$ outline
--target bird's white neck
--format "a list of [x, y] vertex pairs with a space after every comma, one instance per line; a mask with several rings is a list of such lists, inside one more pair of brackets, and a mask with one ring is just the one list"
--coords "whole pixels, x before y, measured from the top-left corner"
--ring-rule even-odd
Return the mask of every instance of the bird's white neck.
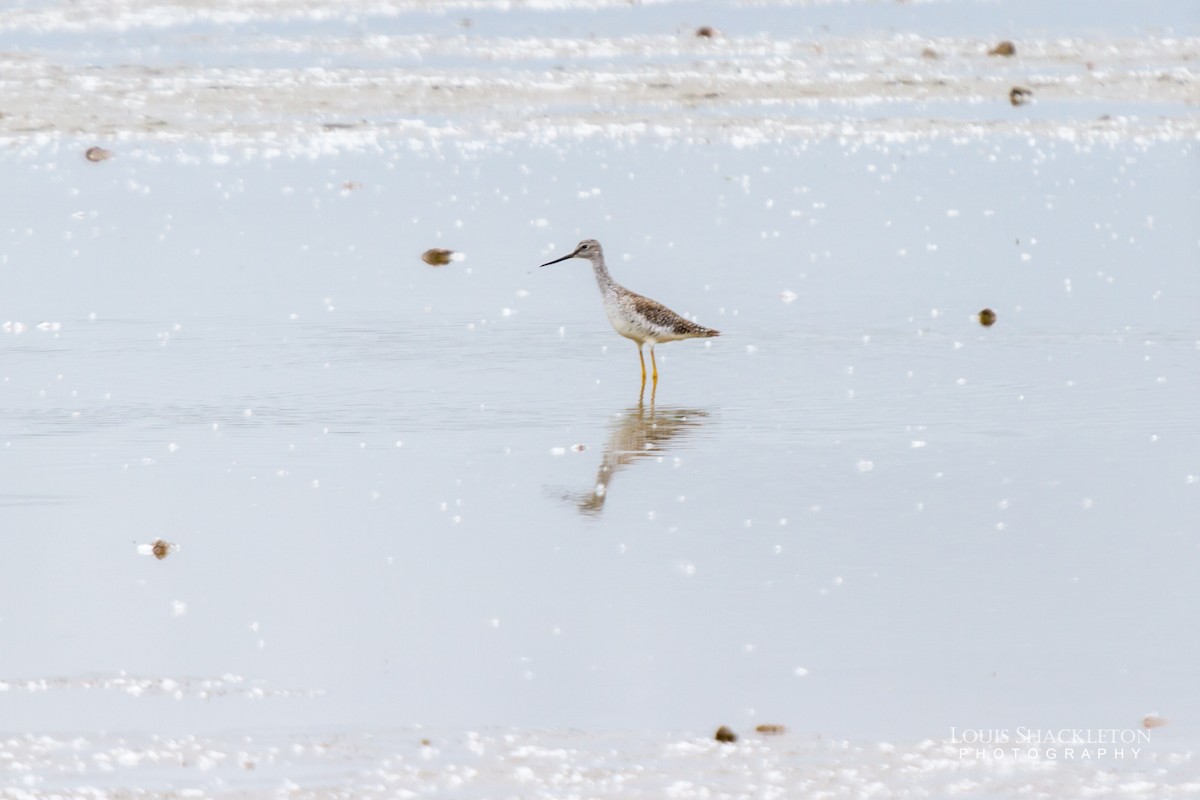
[[612, 278], [602, 258], [596, 258], [592, 263], [595, 278], [598, 286], [602, 294], [606, 294], [617, 286]]

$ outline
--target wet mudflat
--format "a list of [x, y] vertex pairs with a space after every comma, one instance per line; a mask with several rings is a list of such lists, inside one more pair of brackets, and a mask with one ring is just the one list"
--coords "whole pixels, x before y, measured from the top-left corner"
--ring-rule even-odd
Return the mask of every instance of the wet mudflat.
[[[273, 133], [218, 114], [106, 138], [8, 129], [0, 213], [0, 516], [5, 534], [0, 570], [0, 736], [11, 767], [0, 782], [6, 797], [144, 789], [361, 796], [577, 791], [599, 797], [742, 795], [753, 782], [785, 796], [827, 788], [853, 797], [879, 782], [901, 796], [945, 792], [966, 774], [982, 797], [1029, 789], [1065, 797], [1107, 783], [1146, 798], [1195, 779], [1196, 520], [1200, 518], [1200, 337], [1195, 324], [1200, 196], [1194, 137], [1170, 79], [1143, 101], [1101, 92], [1078, 107], [1035, 85], [1032, 106], [1009, 105], [1007, 76], [980, 115], [907, 98], [897, 118], [862, 100], [782, 101], [786, 114], [752, 106], [682, 112], [675, 100], [650, 102], [651, 123], [558, 107], [548, 128], [504, 116], [497, 130], [448, 105], [445, 118], [307, 130], [272, 116]], [[601, 240], [616, 280], [722, 332], [722, 337], [659, 346], [660, 384], [640, 390], [636, 348], [610, 329], [586, 261], [536, 267], [586, 238]], [[1021, 730], [1134, 731], [1140, 753], [1024, 754], [1020, 762], [960, 753], [955, 740]], [[983, 63], [949, 68], [978, 88]], [[741, 734], [736, 745], [710, 741], [718, 723]], [[760, 723], [787, 725], [783, 737], [754, 735]], [[99, 141], [111, 158], [84, 157]]]

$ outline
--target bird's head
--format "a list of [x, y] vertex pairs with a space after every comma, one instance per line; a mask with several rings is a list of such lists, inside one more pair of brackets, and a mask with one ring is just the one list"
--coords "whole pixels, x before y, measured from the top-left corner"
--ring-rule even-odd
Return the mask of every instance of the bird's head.
[[573, 252], [569, 254], [545, 263], [540, 266], [546, 266], [574, 258], [584, 258], [595, 262], [603, 257], [600, 243], [593, 239], [585, 239], [579, 243]]

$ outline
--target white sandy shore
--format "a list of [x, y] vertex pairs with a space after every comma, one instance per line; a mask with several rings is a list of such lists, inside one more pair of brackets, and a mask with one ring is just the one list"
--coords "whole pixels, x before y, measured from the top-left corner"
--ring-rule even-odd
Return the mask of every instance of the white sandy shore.
[[[350, 7], [331, 12], [304, 2], [197, 6], [169, 3], [129, 3], [114, 12], [94, 4], [0, 11], [0, 35], [19, 42], [35, 36], [42, 47], [0, 49], [5, 101], [0, 118], [0, 137], [18, 141], [68, 135], [161, 141], [287, 142], [328, 138], [346, 146], [386, 138], [552, 141], [563, 137], [684, 138], [742, 141], [827, 138], [971, 137], [1012, 134], [1074, 139], [1193, 139], [1200, 135], [1200, 38], [1186, 35], [1034, 35], [1020, 38], [1013, 58], [987, 55], [997, 38], [880, 31], [851, 36], [814, 32], [695, 35], [695, 29], [663, 24], [661, 16], [615, 34], [593, 32], [587, 14], [570, 31], [548, 35], [477, 31], [466, 17], [414, 33], [405, 14], [429, 14], [421, 4]], [[1008, 95], [1015, 85], [1032, 91], [1031, 103], [1013, 108]], [[519, 9], [531, 27], [551, 27], [525, 3]]]
[[0, 788], [4, 800], [40, 800], [52, 798], [386, 798], [451, 797], [460, 799], [518, 797], [632, 800], [667, 798], [840, 798], [1019, 797], [1056, 799], [1104, 796], [1131, 798], [1193, 797], [1200, 795], [1200, 769], [1192, 756], [1177, 756], [1144, 746], [1041, 747], [1040, 757], [1008, 753], [983, 757], [946, 742], [858, 743], [790, 733], [770, 737], [751, 732], [732, 744], [721, 744], [708, 737], [637, 732], [513, 731], [468, 732], [445, 736], [418, 729], [373, 733], [262, 734], [218, 736], [9, 736], [0, 740], [9, 788]]

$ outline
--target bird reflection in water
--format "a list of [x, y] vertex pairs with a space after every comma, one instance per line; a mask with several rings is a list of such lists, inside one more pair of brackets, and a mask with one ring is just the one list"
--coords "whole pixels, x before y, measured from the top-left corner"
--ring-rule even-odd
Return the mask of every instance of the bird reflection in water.
[[593, 490], [583, 493], [575, 493], [570, 496], [581, 513], [595, 515], [602, 511], [609, 492], [611, 482], [617, 471], [641, 459], [662, 457], [674, 438], [699, 427], [708, 415], [705, 410], [674, 407], [656, 407], [653, 393], [648, 405], [643, 402], [643, 397], [639, 395], [638, 403], [619, 416], [613, 423], [596, 476]]

